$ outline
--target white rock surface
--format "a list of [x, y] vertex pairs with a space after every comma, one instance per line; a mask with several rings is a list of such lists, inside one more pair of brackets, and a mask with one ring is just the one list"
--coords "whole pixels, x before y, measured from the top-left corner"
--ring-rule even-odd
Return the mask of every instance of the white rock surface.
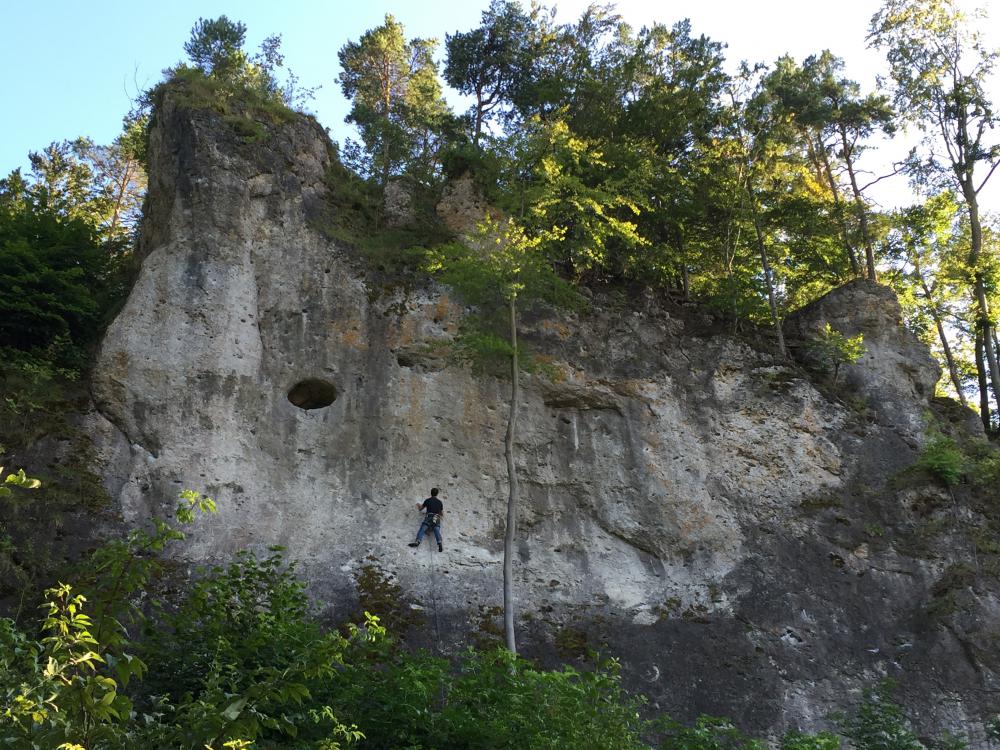
[[[352, 254], [313, 229], [323, 207], [326, 140], [317, 124], [304, 120], [275, 131], [266, 146], [241, 144], [215, 116], [176, 109], [169, 97], [157, 114], [141, 272], [127, 304], [108, 331], [94, 375], [94, 435], [111, 491], [130, 523], [170, 509], [180, 488], [191, 487], [215, 496], [220, 512], [194, 529], [183, 554], [195, 561], [219, 560], [246, 546], [284, 545], [335, 617], [353, 606], [355, 573], [372, 562], [397, 578], [410, 605], [427, 608], [431, 569], [444, 581], [435, 604], [461, 632], [482, 608], [498, 605], [506, 483], [503, 449], [508, 382], [474, 374], [445, 357], [463, 312], [445, 289], [387, 293], [369, 280]], [[786, 576], [847, 574], [827, 564], [834, 555], [801, 509], [815, 499], [843, 494], [891, 434], [878, 425], [859, 426], [846, 408], [822, 395], [799, 370], [726, 335], [700, 336], [656, 306], [602, 304], [589, 314], [528, 315], [525, 335], [558, 377], [526, 376], [517, 452], [524, 499], [520, 510], [516, 590], [520, 611], [559, 624], [604, 612], [621, 620], [613, 638], [666, 697], [681, 687], [667, 663], [682, 664], [695, 653], [753, 664], [765, 646], [771, 662], [747, 669], [746, 699], [774, 703], [758, 724], [780, 721], [782, 658], [809, 673], [810, 628], [799, 622], [807, 604], [782, 590]], [[893, 354], [899, 326], [877, 314], [878, 292], [865, 337], [874, 355], [851, 369], [860, 393], [911, 401], [902, 424], [912, 433], [912, 413], [929, 394], [919, 387], [901, 395], [913, 366], [905, 353]], [[414, 506], [434, 486], [441, 487], [446, 510], [444, 555], [406, 547], [420, 523]], [[288, 402], [288, 390], [305, 378], [328, 379], [338, 392], [330, 407], [306, 411]], [[809, 611], [850, 620], [862, 605], [842, 603], [821, 587], [809, 593]], [[796, 705], [816, 705], [823, 690], [813, 675], [795, 683]], [[734, 715], [736, 698], [718, 698], [704, 685], [690, 694], [709, 696], [701, 709]], [[815, 547], [800, 571], [789, 558]], [[867, 550], [850, 565], [869, 566]]]

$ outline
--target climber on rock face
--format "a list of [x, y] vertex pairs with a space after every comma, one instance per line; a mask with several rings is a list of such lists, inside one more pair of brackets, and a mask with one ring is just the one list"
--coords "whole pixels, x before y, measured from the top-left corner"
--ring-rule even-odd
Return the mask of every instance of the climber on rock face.
[[438, 497], [439, 488], [432, 488], [430, 497], [417, 504], [417, 509], [425, 511], [424, 519], [417, 533], [415, 541], [407, 545], [415, 548], [419, 546], [427, 530], [432, 530], [438, 544], [438, 552], [443, 551], [442, 539], [440, 529], [442, 518], [444, 514], [443, 503]]

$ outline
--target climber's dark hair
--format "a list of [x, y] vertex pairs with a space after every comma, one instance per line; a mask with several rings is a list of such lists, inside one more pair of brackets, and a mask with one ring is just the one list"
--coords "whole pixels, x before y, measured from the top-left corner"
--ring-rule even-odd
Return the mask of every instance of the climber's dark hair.
[[432, 497], [436, 497], [439, 493], [439, 489], [435, 487], [431, 489], [431, 495]]

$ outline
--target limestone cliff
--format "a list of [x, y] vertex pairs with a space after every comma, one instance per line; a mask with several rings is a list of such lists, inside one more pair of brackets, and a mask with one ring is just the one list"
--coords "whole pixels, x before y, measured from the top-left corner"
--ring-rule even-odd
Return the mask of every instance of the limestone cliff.
[[[981, 588], [971, 605], [979, 624], [928, 619], [934, 584], [962, 550], [916, 553], [901, 542], [918, 521], [913, 509], [932, 488], [889, 489], [888, 479], [913, 461], [937, 371], [932, 359], [900, 326], [894, 298], [878, 286], [859, 281], [800, 314], [792, 327], [802, 336], [826, 319], [849, 328], [860, 310], [870, 355], [849, 372], [854, 404], [823, 393], [800, 368], [722, 332], [700, 313], [604, 295], [583, 313], [529, 317], [527, 336], [551, 361], [546, 375], [526, 376], [519, 455], [524, 497], [516, 568], [518, 603], [528, 651], [545, 657], [585, 645], [621, 656], [628, 680], [662, 709], [686, 718], [701, 712], [729, 716], [748, 729], [812, 728], [882, 675], [894, 676], [927, 722], [982, 728], [997, 672], [983, 645], [996, 627], [996, 601]], [[353, 253], [312, 228], [326, 200], [327, 138], [308, 118], [268, 130], [264, 141], [247, 143], [211, 112], [185, 110], [167, 96], [154, 120], [142, 270], [126, 306], [106, 334], [96, 369], [91, 430], [105, 465], [108, 488], [130, 523], [168, 506], [182, 486], [216, 496], [220, 512], [194, 532], [184, 554], [193, 561], [224, 558], [240, 548], [284, 544], [334, 618], [355, 606], [355, 575], [372, 563], [397, 579], [406, 604], [430, 613], [447, 648], [457, 648], [500, 601], [501, 540], [506, 488], [502, 450], [508, 383], [453, 364], [443, 355], [464, 311], [444, 288], [388, 293], [373, 287]], [[419, 522], [413, 503], [440, 485], [447, 512], [444, 554], [406, 548]]]

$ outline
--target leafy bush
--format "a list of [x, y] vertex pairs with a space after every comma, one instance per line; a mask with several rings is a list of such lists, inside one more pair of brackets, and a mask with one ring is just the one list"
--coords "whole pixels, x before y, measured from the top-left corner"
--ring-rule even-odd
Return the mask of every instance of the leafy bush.
[[[313, 613], [303, 586], [275, 547], [263, 559], [244, 551], [228, 566], [211, 568], [186, 586], [174, 606], [138, 607], [143, 595], [166, 570], [160, 552], [183, 535], [180, 527], [193, 521], [197, 511], [213, 512], [213, 502], [192, 491], [183, 492], [174, 522], [156, 521], [151, 531], [137, 531], [94, 552], [78, 587], [62, 583], [47, 590], [40, 639], [0, 618], [0, 746], [38, 750], [125, 750], [133, 747], [248, 750], [252, 748], [334, 750], [351, 745], [370, 750], [417, 750], [451, 747], [467, 750], [652, 750], [763, 750], [767, 745], [745, 735], [726, 719], [701, 717], [690, 727], [666, 717], [651, 721], [642, 717], [643, 700], [624, 691], [615, 660], [599, 660], [587, 669], [543, 670], [501, 648], [465, 652], [453, 661], [424, 652], [411, 653], [392, 640], [373, 616], [341, 633], [323, 627]], [[923, 750], [885, 685], [868, 692], [854, 714], [839, 719], [840, 732], [859, 750]], [[834, 735], [790, 733], [781, 740], [780, 750], [836, 750], [840, 741]], [[961, 750], [963, 741], [950, 735], [937, 744], [950, 750]], [[7, 484], [31, 489], [34, 481], [18, 473]]]
[[924, 746], [908, 726], [901, 708], [891, 700], [891, 686], [882, 685], [877, 688], [866, 690], [862, 702], [852, 716], [840, 718], [839, 727], [842, 734], [849, 739], [856, 750], [925, 750]]
[[750, 738], [741, 733], [729, 720], [701, 715], [692, 727], [688, 727], [669, 719], [663, 722], [663, 727], [666, 733], [659, 745], [660, 750], [765, 750], [766, 744]]
[[964, 473], [966, 465], [966, 458], [964, 454], [952, 438], [934, 432], [927, 440], [915, 465], [939, 480], [950, 486], [957, 484], [961, 479]]
[[830, 324], [826, 323], [823, 329], [812, 339], [807, 344], [808, 351], [824, 370], [832, 369], [835, 382], [841, 366], [845, 364], [854, 364], [867, 352], [863, 342], [863, 333], [853, 337], [848, 337], [833, 328]]
[[796, 731], [785, 734], [782, 738], [780, 744], [780, 750], [840, 750], [841, 744], [840, 738], [835, 735], [826, 732], [822, 732], [816, 735], [810, 735]]
[[30, 195], [18, 204], [0, 202], [0, 347], [31, 353], [58, 367], [82, 370], [86, 364], [88, 347], [100, 335], [107, 310], [114, 305], [116, 262], [101, 244], [95, 229], [82, 220], [63, 217]]
[[982, 491], [995, 493], [1000, 492], [1000, 452], [992, 451], [978, 459], [970, 469], [972, 480], [976, 487]]
[[[184, 747], [221, 738], [280, 742], [281, 736], [296, 737], [300, 747], [319, 747], [337, 737], [357, 737], [356, 731], [337, 722], [331, 709], [319, 696], [343, 660], [343, 652], [360, 630], [351, 627], [348, 637], [322, 629], [309, 612], [310, 603], [292, 565], [284, 565], [280, 548], [273, 548], [265, 559], [244, 551], [226, 568], [216, 567], [190, 586], [176, 612], [161, 611], [141, 651], [151, 667], [147, 685], [148, 694], [161, 696], [149, 711], [170, 704], [185, 720], [178, 727]], [[369, 635], [381, 632], [375, 620], [369, 619], [365, 632]]]
[[366, 659], [351, 659], [337, 678], [335, 705], [339, 714], [352, 717], [367, 735], [361, 747], [375, 749], [460, 747], [472, 750], [519, 750], [523, 747], [592, 750], [630, 750], [650, 747], [641, 739], [649, 724], [640, 718], [641, 701], [626, 694], [620, 683], [617, 663], [612, 660], [599, 661], [592, 670], [581, 672], [568, 667], [553, 671], [542, 670], [502, 649], [464, 652], [455, 669], [444, 659], [426, 654], [382, 653], [377, 658], [380, 668], [374, 670]]

